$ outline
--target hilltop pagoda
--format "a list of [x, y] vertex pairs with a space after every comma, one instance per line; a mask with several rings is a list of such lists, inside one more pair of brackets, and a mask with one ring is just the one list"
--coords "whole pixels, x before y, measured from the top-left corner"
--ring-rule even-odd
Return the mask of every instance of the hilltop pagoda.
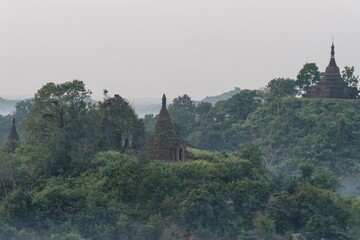
[[165, 93], [162, 98], [162, 106], [156, 122], [154, 134], [148, 139], [143, 148], [143, 152], [149, 160], [156, 161], [181, 161], [185, 160], [186, 148], [181, 138], [176, 134], [175, 129], [166, 106], [166, 98]]
[[347, 95], [345, 90], [344, 83], [341, 77], [339, 68], [336, 63], [335, 56], [334, 43], [332, 43], [331, 50], [331, 56], [329, 64], [326, 68], [324, 76], [321, 78], [317, 84], [308, 88], [306, 92], [303, 96], [305, 98], [339, 98], [341, 99], [348, 98], [348, 93]]

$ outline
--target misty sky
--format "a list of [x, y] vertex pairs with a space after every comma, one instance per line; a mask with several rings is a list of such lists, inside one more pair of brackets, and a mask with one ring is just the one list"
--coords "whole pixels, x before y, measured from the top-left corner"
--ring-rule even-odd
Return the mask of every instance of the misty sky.
[[117, 93], [125, 97], [161, 97], [163, 92], [172, 98], [187, 92], [193, 99], [201, 99], [209, 95], [216, 95], [236, 87], [253, 89], [263, 87], [272, 79], [278, 77], [295, 77], [305, 62], [315, 62], [322, 72], [327, 65], [330, 57], [331, 38], [335, 37], [336, 60], [341, 69], [346, 65], [355, 67], [356, 74], [360, 75], [360, 0], [175, 0], [0, 0], [0, 76], [1, 82], [0, 97], [31, 96], [43, 85], [48, 82], [59, 83], [76, 79], [83, 80], [96, 98], [100, 98], [104, 89], [108, 89], [110, 94]]

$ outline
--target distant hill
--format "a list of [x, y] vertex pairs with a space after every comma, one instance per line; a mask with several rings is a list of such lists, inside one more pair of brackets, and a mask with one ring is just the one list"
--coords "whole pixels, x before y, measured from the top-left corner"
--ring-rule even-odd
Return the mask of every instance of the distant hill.
[[[129, 100], [136, 113], [137, 113], [139, 117], [143, 117], [147, 114], [152, 114], [157, 115], [159, 112], [161, 107], [161, 103], [159, 99], [160, 98], [130, 98]], [[216, 96], [209, 96], [203, 99], [204, 100], [196, 101], [195, 99], [195, 102], [209, 102], [213, 104], [217, 102], [222, 100], [226, 100], [230, 98], [234, 95], [240, 92], [240, 88], [236, 87], [233, 90], [226, 92]], [[171, 103], [173, 102], [168, 102]]]
[[129, 101], [131, 105], [134, 109], [137, 115], [141, 118], [145, 116], [147, 114], [153, 114], [155, 115], [159, 113], [161, 106], [161, 99], [157, 98], [130, 98]]
[[234, 95], [239, 93], [240, 92], [240, 88], [236, 87], [235, 86], [234, 90], [229, 91], [216, 96], [208, 96], [199, 102], [208, 102], [214, 104], [219, 101], [224, 100], [226, 100], [230, 98]]
[[0, 115], [2, 115], [4, 116], [9, 114], [15, 111], [15, 108], [16, 104], [21, 100], [8, 100], [1, 97], [0, 98]]

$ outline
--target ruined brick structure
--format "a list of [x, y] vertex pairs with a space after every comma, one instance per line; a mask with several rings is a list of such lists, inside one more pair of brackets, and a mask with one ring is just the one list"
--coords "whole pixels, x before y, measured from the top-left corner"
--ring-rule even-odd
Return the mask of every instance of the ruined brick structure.
[[166, 105], [166, 97], [164, 93], [162, 100], [162, 107], [159, 114], [155, 127], [155, 131], [153, 135], [147, 141], [144, 146], [143, 151], [145, 155], [149, 160], [158, 161], [181, 161], [185, 160], [186, 154], [186, 148], [182, 140], [176, 133], [168, 111]]
[[329, 64], [327, 67], [324, 75], [317, 84], [317, 85], [309, 87], [305, 94], [302, 96], [305, 98], [348, 98], [348, 94], [346, 93], [343, 80], [342, 80], [338, 66], [336, 65], [335, 58], [334, 44], [332, 44], [331, 49], [331, 56]]
[[15, 122], [15, 118], [13, 118], [12, 121], [12, 125], [10, 131], [10, 132], [6, 141], [5, 144], [6, 149], [8, 153], [12, 153], [15, 152], [16, 147], [19, 141], [19, 137], [17, 132]]

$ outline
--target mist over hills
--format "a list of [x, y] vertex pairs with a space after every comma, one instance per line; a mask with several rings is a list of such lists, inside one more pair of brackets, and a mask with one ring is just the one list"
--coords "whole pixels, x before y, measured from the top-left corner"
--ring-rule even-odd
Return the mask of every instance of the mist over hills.
[[0, 115], [4, 115], [3, 116], [13, 113], [11, 112], [15, 111], [16, 104], [21, 100], [11, 100], [5, 99], [1, 97], [0, 98]]
[[[139, 117], [143, 117], [147, 114], [152, 114], [156, 115], [161, 107], [161, 103], [158, 98], [130, 98], [129, 101], [132, 106], [135, 110]], [[16, 105], [22, 99], [11, 100], [0, 97], [0, 115], [6, 116], [12, 113], [15, 109]], [[234, 89], [224, 93], [214, 96], [208, 96], [201, 100], [194, 102], [209, 102], [213, 104], [219, 101], [227, 99], [240, 92], [240, 88], [236, 87]], [[173, 101], [169, 99], [171, 103]]]
[[[132, 106], [139, 117], [143, 117], [147, 114], [152, 114], [157, 115], [161, 107], [161, 101], [157, 98], [130, 98], [129, 101]], [[240, 92], [240, 88], [236, 87], [234, 89], [224, 93], [214, 96], [208, 96], [203, 99], [204, 100], [196, 101], [194, 102], [209, 102], [213, 104], [221, 100], [225, 100]], [[15, 109], [16, 105], [20, 100], [10, 100], [0, 97], [0, 115], [5, 116], [12, 113]], [[169, 103], [171, 103], [173, 99], [169, 99]]]
[[[129, 100], [131, 104], [134, 108], [139, 117], [143, 117], [147, 114], [151, 114], [155, 115], [158, 114], [159, 110], [160, 110], [161, 106], [160, 98], [130, 98]], [[230, 98], [234, 95], [240, 92], [240, 88], [236, 87], [234, 89], [224, 93], [214, 96], [208, 96], [203, 99], [198, 101], [194, 99], [194, 102], [208, 102], [214, 105], [217, 102], [222, 100], [226, 100]], [[168, 102], [171, 103], [173, 99], [169, 99]]]

